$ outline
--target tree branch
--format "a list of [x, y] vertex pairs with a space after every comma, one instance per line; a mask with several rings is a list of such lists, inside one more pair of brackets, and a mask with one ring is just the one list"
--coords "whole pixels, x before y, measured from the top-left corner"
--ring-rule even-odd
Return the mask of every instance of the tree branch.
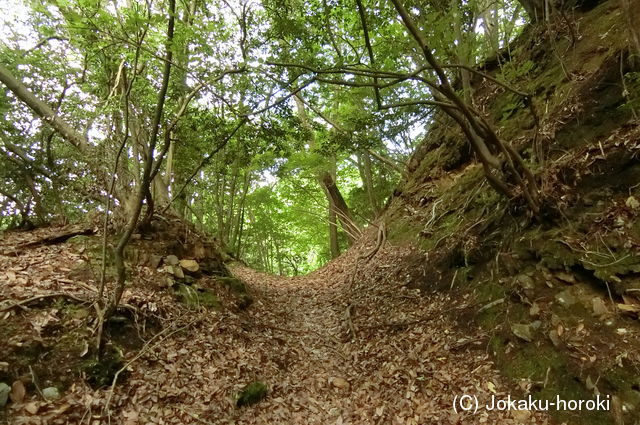
[[23, 83], [13, 76], [10, 71], [0, 64], [0, 80], [17, 98], [23, 102], [37, 114], [42, 120], [50, 125], [66, 140], [74, 146], [87, 153], [89, 147], [87, 139], [81, 134], [74, 129], [58, 116], [50, 106], [35, 96]]

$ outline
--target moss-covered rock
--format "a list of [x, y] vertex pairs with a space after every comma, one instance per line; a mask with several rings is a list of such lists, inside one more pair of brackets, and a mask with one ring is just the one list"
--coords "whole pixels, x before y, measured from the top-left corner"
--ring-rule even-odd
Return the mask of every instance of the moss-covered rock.
[[[124, 365], [122, 358], [119, 352], [113, 348], [109, 350], [106, 350], [101, 359], [92, 358], [81, 363], [81, 370], [84, 372], [87, 382], [95, 389], [111, 385], [116, 374]], [[119, 374], [119, 379], [126, 378], [126, 372]]]
[[224, 286], [228, 288], [233, 292], [237, 294], [245, 294], [247, 291], [245, 283], [239, 279], [232, 277], [221, 277], [216, 280]]
[[241, 392], [237, 395], [236, 400], [236, 406], [239, 407], [255, 404], [265, 398], [268, 392], [268, 388], [266, 384], [262, 382], [258, 381], [254, 381], [243, 388]]
[[175, 294], [181, 302], [192, 308], [198, 308], [202, 307], [216, 309], [220, 308], [221, 304], [217, 296], [210, 291], [204, 288], [199, 288], [196, 286], [190, 286], [179, 282], [175, 288]]

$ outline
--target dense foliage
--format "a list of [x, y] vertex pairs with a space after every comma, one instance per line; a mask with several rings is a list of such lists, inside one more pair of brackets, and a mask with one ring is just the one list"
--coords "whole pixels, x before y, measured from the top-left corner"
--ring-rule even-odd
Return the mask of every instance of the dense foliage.
[[[433, 119], [436, 104], [430, 90], [435, 70], [425, 67], [419, 45], [414, 42], [391, 2], [321, 0], [253, 1], [110, 2], [98, 0], [13, 0], [3, 6], [2, 73], [16, 79], [74, 131], [67, 134], [16, 91], [0, 89], [0, 174], [0, 227], [27, 226], [54, 220], [74, 220], [94, 211], [114, 210], [115, 225], [129, 220], [141, 193], [147, 213], [170, 209], [216, 235], [230, 253], [264, 270], [293, 275], [315, 269], [346, 248], [362, 225], [374, 220], [398, 181], [413, 148]], [[470, 75], [458, 65], [472, 66], [506, 49], [527, 17], [517, 1], [489, 2], [482, 0], [406, 1], [406, 5], [451, 81], [459, 82], [460, 97], [473, 100], [464, 82]], [[149, 190], [144, 189], [146, 163], [150, 179]]]

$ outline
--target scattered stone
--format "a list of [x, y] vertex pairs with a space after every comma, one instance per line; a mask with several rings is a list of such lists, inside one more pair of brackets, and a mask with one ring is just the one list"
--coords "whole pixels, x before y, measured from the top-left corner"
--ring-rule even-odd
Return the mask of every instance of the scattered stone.
[[560, 304], [565, 307], [571, 306], [577, 303], [577, 298], [567, 290], [566, 290], [559, 293], [555, 296], [556, 301]]
[[160, 265], [162, 261], [162, 257], [160, 255], [152, 254], [149, 259], [149, 264], [150, 268], [155, 269], [157, 269]]
[[513, 417], [518, 423], [525, 423], [529, 422], [529, 420], [532, 414], [531, 411], [525, 410], [516, 410], [512, 410], [512, 412], [511, 413]]
[[602, 298], [596, 297], [595, 296], [592, 300], [592, 307], [594, 316], [599, 317], [607, 316], [610, 312]]
[[640, 305], [632, 304], [626, 304], [618, 303], [617, 306], [619, 310], [625, 313], [640, 313]]
[[166, 271], [174, 276], [179, 279], [183, 279], [184, 277], [184, 273], [182, 269], [179, 265], [167, 265], [165, 268]]
[[561, 342], [560, 337], [556, 329], [554, 329], [549, 332], [549, 338], [554, 346], [556, 347], [560, 347], [561, 346]]
[[564, 272], [559, 272], [555, 274], [555, 277], [559, 280], [569, 284], [575, 284], [576, 282], [574, 275]]
[[329, 383], [333, 386], [340, 389], [348, 389], [350, 385], [348, 381], [343, 378], [339, 377], [330, 377], [329, 379]]
[[638, 209], [640, 206], [640, 202], [633, 196], [629, 196], [631, 197], [628, 197], [625, 203], [626, 206], [633, 209]]
[[180, 268], [181, 267], [186, 270], [193, 273], [197, 272], [199, 269], [199, 265], [197, 261], [190, 259], [183, 259], [179, 261]]
[[6, 383], [2, 382], [0, 384], [0, 408], [4, 407], [7, 403], [9, 395], [11, 391], [11, 387], [9, 387]]
[[19, 403], [23, 401], [26, 394], [26, 391], [23, 382], [20, 380], [16, 380], [12, 385], [10, 397], [13, 402]]
[[510, 327], [514, 335], [520, 338], [525, 341], [530, 342], [532, 341], [531, 326], [528, 324], [514, 324]]
[[516, 280], [523, 289], [534, 289], [535, 285], [534, 280], [529, 276], [525, 274], [521, 274], [517, 276], [516, 275]]
[[173, 255], [169, 255], [164, 258], [164, 262], [172, 266], [176, 266], [179, 265], [180, 261], [177, 256]]
[[539, 316], [540, 312], [540, 307], [538, 303], [534, 302], [531, 306], [529, 310], [530, 317], [531, 316], [535, 317]]
[[37, 402], [30, 402], [24, 406], [24, 409], [29, 413], [33, 415], [34, 415], [38, 412], [39, 408], [39, 406]]
[[47, 387], [42, 390], [42, 394], [45, 399], [48, 400], [56, 400], [60, 398], [60, 394], [58, 389], [55, 387]]
[[237, 407], [252, 405], [257, 403], [266, 397], [268, 390], [267, 385], [259, 381], [255, 381], [245, 386], [242, 391], [238, 394], [236, 404]]

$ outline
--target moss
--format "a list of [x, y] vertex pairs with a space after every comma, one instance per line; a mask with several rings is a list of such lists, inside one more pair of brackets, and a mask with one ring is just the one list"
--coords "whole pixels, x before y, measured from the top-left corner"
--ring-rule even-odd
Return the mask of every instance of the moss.
[[616, 366], [605, 371], [602, 376], [611, 390], [619, 395], [624, 403], [630, 404], [636, 407], [636, 409], [640, 409], [640, 375], [632, 368], [624, 368]]
[[418, 234], [420, 230], [416, 223], [408, 220], [406, 220], [402, 217], [393, 217], [390, 221], [387, 236], [390, 242], [399, 242], [407, 240], [413, 240]]
[[480, 284], [475, 288], [475, 292], [480, 303], [487, 303], [496, 300], [505, 296], [505, 288], [501, 284], [489, 281], [485, 281], [484, 283]]
[[203, 288], [199, 288], [179, 283], [174, 291], [176, 295], [181, 302], [192, 308], [198, 308], [202, 307], [216, 309], [220, 308], [221, 304], [217, 296], [210, 291]]
[[504, 373], [508, 376], [517, 379], [525, 378], [534, 381], [543, 382], [546, 377], [547, 371], [558, 371], [566, 368], [566, 360], [561, 353], [549, 346], [536, 347], [535, 345], [523, 344], [519, 349], [507, 354], [499, 352], [498, 357], [502, 356], [505, 361], [503, 367]]
[[[81, 369], [85, 374], [87, 382], [95, 389], [97, 389], [111, 385], [116, 374], [124, 365], [121, 355], [114, 347], [106, 350], [101, 359], [93, 358], [82, 362], [80, 366]], [[126, 379], [126, 372], [119, 374], [119, 380]]]
[[229, 289], [233, 292], [237, 294], [245, 294], [247, 291], [245, 283], [239, 279], [232, 277], [218, 277], [217, 281]]
[[255, 404], [265, 398], [268, 392], [268, 386], [262, 382], [258, 381], [254, 381], [244, 387], [242, 391], [237, 395], [236, 400], [236, 406], [239, 407]]

